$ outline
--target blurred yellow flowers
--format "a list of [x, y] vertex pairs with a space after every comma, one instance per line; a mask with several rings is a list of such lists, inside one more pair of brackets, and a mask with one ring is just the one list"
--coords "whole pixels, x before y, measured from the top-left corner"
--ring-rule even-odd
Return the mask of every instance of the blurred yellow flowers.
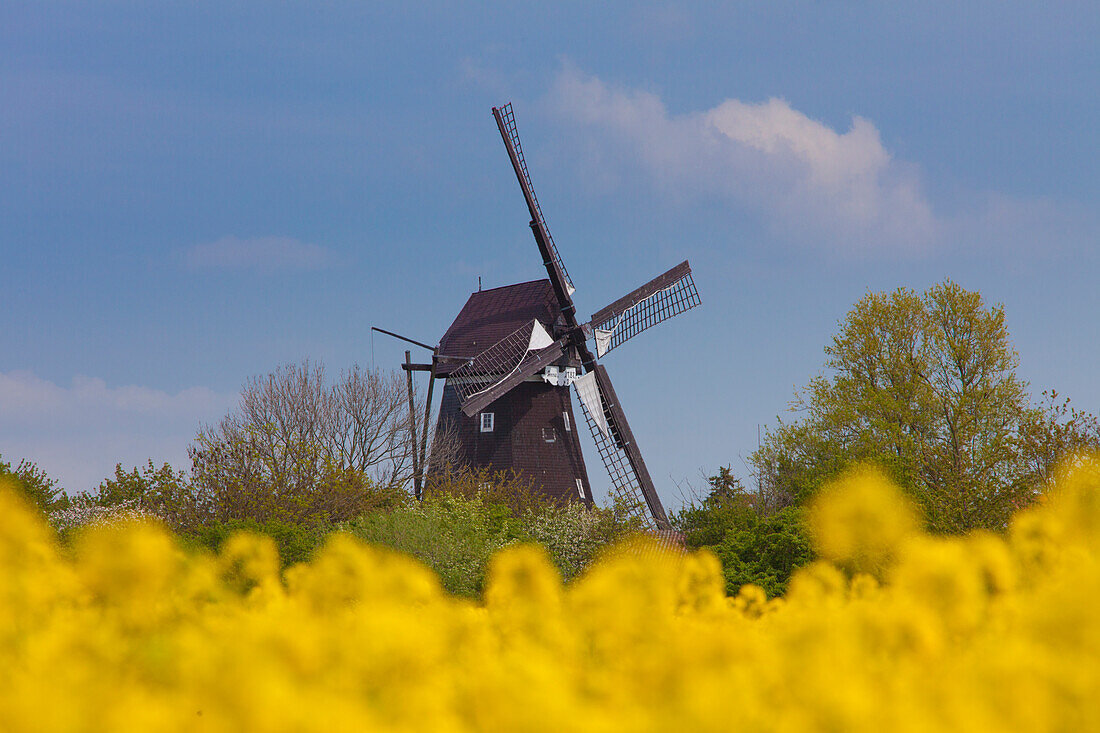
[[821, 559], [796, 573], [786, 597], [770, 601], [753, 585], [727, 599], [718, 562], [706, 553], [678, 557], [647, 546], [611, 553], [583, 577], [565, 587], [542, 550], [529, 546], [507, 548], [494, 559], [483, 605], [446, 595], [433, 574], [411, 559], [335, 535], [313, 561], [280, 574], [274, 546], [263, 537], [238, 535], [216, 556], [189, 556], [155, 523], [95, 525], [65, 550], [9, 487], [0, 489], [0, 731], [307, 731], [311, 730], [756, 731], [1100, 730], [1100, 466], [1086, 461], [1066, 473], [1047, 501], [1018, 515], [1005, 538], [986, 533], [959, 538], [927, 537], [900, 493], [875, 472], [859, 471], [829, 487], [812, 509], [811, 528]]

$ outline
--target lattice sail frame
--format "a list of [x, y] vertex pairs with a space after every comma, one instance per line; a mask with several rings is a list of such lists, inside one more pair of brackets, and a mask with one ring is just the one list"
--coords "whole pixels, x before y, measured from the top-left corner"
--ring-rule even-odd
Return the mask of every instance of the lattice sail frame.
[[657, 525], [647, 506], [640, 482], [625, 452], [620, 446], [621, 442], [617, 438], [614, 420], [607, 409], [601, 393], [599, 402], [603, 407], [605, 422], [609, 427], [606, 434], [591, 415], [578, 390], [578, 401], [595, 444], [611, 480], [613, 497], [618, 505], [625, 511], [628, 517], [638, 519], [644, 527], [657, 532]]
[[521, 371], [525, 364], [536, 363], [538, 356], [546, 349], [529, 350], [533, 330], [536, 324], [541, 328], [546, 329], [537, 319], [533, 319], [473, 358], [454, 371], [449, 375], [448, 382], [453, 385], [463, 405], [478, 395], [488, 391], [514, 374]]
[[534, 209], [535, 218], [545, 233], [553, 258], [566, 283], [569, 294], [575, 293], [575, 288], [561, 258], [553, 238], [549, 230], [533, 187], [524, 157], [511, 103], [509, 102], [500, 108], [501, 117], [507, 134], [519, 164], [520, 170], [531, 199]]
[[699, 305], [700, 299], [690, 270], [683, 277], [616, 313], [608, 314], [599, 321], [593, 320], [590, 325], [596, 341], [598, 356], [602, 356], [638, 334], [664, 321]]

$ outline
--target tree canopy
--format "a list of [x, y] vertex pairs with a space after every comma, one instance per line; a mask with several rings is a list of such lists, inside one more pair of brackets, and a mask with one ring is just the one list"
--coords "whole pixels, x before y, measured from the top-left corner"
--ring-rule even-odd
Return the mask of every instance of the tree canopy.
[[1059, 461], [1073, 453], [1100, 446], [1100, 430], [1094, 417], [1073, 410], [1053, 392], [1044, 394], [1045, 401], [1032, 405], [1027, 383], [1017, 376], [1018, 356], [1011, 343], [1002, 306], [987, 306], [979, 293], [966, 290], [948, 279], [920, 294], [903, 287], [891, 293], [870, 293], [853, 306], [826, 350], [826, 374], [812, 379], [790, 405], [798, 417], [771, 430], [752, 459], [767, 502], [779, 506], [802, 501], [853, 462], [877, 462], [917, 500], [931, 529], [953, 533], [979, 527], [1001, 529], [1014, 509], [1032, 502]]

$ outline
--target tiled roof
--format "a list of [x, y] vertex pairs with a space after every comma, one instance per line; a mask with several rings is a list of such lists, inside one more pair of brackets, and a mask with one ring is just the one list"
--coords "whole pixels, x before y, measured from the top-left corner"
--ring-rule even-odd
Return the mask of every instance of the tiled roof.
[[474, 357], [534, 318], [550, 326], [559, 318], [560, 310], [549, 280], [543, 279], [476, 292], [472, 294], [463, 308], [440, 341], [440, 354], [447, 356]]

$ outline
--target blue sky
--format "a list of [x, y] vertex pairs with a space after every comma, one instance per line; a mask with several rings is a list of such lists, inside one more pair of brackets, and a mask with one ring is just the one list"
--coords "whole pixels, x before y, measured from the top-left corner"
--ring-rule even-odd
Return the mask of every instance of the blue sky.
[[[867, 290], [923, 289], [948, 277], [1004, 306], [1024, 377], [1037, 392], [1054, 387], [1081, 409], [1099, 413], [1100, 210], [1100, 11], [1094, 3], [612, 3], [418, 3], [395, 8], [356, 3], [5, 3], [0, 8], [0, 456], [35, 460], [71, 490], [89, 489], [121, 462], [168, 461], [182, 467], [197, 426], [225, 414], [245, 378], [308, 357], [336, 371], [354, 364], [395, 367], [405, 346], [369, 334], [373, 324], [435, 343], [481, 277], [486, 288], [544, 276], [520, 196], [489, 109], [512, 100], [534, 183], [586, 315], [686, 257], [694, 266], [703, 306], [642, 335], [604, 359], [667, 504], [677, 503], [677, 485], [729, 463], [742, 475], [760, 425], [773, 424], [796, 389], [821, 370], [824, 348], [846, 312]], [[597, 489], [608, 483], [589, 451], [590, 474]]]

